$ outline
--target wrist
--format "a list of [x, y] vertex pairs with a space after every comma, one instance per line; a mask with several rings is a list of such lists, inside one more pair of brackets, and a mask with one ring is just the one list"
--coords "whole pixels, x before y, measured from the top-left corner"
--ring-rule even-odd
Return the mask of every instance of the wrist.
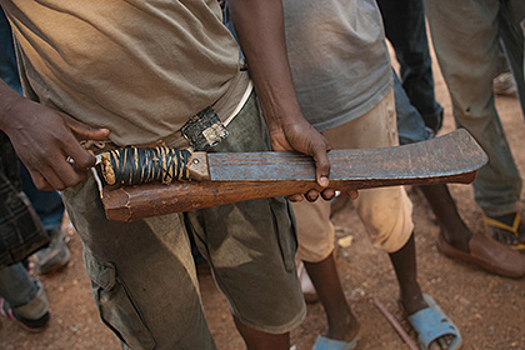
[[16, 105], [24, 100], [25, 98], [15, 91], [10, 88], [6, 86], [8, 88], [2, 88], [0, 94], [0, 129], [7, 133], [9, 129], [16, 127], [17, 118], [13, 117], [15, 108], [16, 110]]
[[267, 104], [261, 103], [261, 109], [269, 130], [270, 131], [278, 129], [283, 129], [291, 126], [295, 124], [300, 124], [307, 121], [306, 120], [300, 109], [298, 104], [295, 104], [287, 102], [282, 104], [276, 103]]

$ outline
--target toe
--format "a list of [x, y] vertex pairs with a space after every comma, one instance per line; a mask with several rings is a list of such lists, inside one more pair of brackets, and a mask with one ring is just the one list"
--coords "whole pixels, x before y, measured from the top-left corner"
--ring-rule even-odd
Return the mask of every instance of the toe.
[[429, 350], [445, 350], [449, 349], [453, 339], [453, 335], [445, 335], [441, 337], [440, 337], [430, 344]]
[[434, 342], [430, 344], [429, 349], [430, 350], [440, 350], [444, 349], [436, 342]]

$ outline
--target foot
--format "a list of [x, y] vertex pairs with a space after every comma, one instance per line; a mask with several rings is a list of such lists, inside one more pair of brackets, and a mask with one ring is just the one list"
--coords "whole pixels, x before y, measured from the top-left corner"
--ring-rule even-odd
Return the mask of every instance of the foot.
[[502, 276], [513, 277], [515, 278], [525, 276], [525, 258], [519, 252], [512, 249], [507, 245], [501, 243], [481, 233], [475, 233], [468, 242], [469, 249], [466, 251], [450, 244], [441, 234], [437, 241], [438, 250], [448, 257], [466, 262], [483, 268], [488, 271]]
[[328, 322], [328, 330], [325, 337], [334, 340], [346, 342], [350, 342], [355, 339], [359, 332], [360, 327], [357, 319], [351, 310], [343, 291], [338, 275], [333, 254], [329, 254], [324, 260], [317, 262], [304, 262], [304, 265], [314, 285], [320, 300], [325, 310]]
[[525, 249], [525, 227], [522, 223], [519, 213], [512, 213], [501, 216], [494, 216], [484, 215], [485, 223], [490, 233], [495, 239], [516, 249]]
[[495, 78], [494, 78], [493, 82], [494, 94], [498, 95], [510, 97], [517, 97], [516, 85], [511, 72], [505, 72], [500, 74]]
[[50, 318], [49, 305], [43, 285], [40, 281], [34, 281], [38, 288], [37, 292], [33, 299], [26, 304], [13, 308], [5, 299], [0, 299], [0, 314], [1, 314], [10, 320], [16, 323], [17, 325], [30, 332], [40, 332], [46, 328]]
[[[415, 315], [417, 312], [430, 307], [424, 299], [422, 293], [419, 293], [409, 297], [404, 297], [402, 296], [400, 301], [406, 313], [409, 317]], [[454, 339], [454, 335], [446, 334], [436, 339], [429, 345], [428, 350], [448, 350]]]
[[450, 232], [446, 230], [446, 229], [442, 227], [439, 236], [439, 240], [443, 240], [449, 245], [467, 254], [471, 253], [470, 252], [470, 241], [473, 235], [467, 228], [464, 234], [456, 234], [456, 232]]
[[324, 336], [330, 339], [347, 342], [351, 342], [356, 339], [360, 333], [360, 324], [356, 317], [351, 310], [347, 310], [349, 311], [341, 324], [330, 324], [327, 332]]
[[38, 251], [29, 258], [30, 262], [30, 268], [38, 274], [45, 274], [63, 269], [68, 264], [70, 257], [70, 252], [64, 240], [65, 236], [62, 228], [54, 229], [48, 231], [51, 241], [48, 247]]
[[331, 339], [324, 336], [319, 335], [316, 340], [312, 349], [313, 350], [352, 350], [356, 348], [359, 341], [361, 337], [361, 333], [359, 333], [350, 341], [343, 341]]
[[4, 299], [0, 299], [0, 313], [7, 318], [14, 322], [19, 326], [27, 331], [34, 333], [38, 333], [44, 330], [48, 323], [50, 318], [49, 312], [46, 312], [40, 319], [34, 320], [26, 319], [20, 316], [18, 316]]
[[425, 126], [430, 129], [433, 133], [435, 136], [439, 132], [443, 124], [444, 110], [440, 105], [440, 109], [433, 114], [429, 115], [422, 115], [423, 118], [425, 123]]
[[426, 198], [441, 228], [440, 235], [446, 242], [455, 248], [469, 254], [469, 242], [472, 236], [472, 233], [459, 214], [454, 200], [451, 195], [447, 186], [448, 185], [441, 185], [421, 186], [419, 188]]
[[461, 347], [462, 339], [460, 332], [456, 326], [440, 308], [432, 298], [427, 295], [423, 295], [423, 300], [427, 306], [424, 308], [408, 316], [407, 319], [416, 332], [420, 348], [424, 350], [456, 350]]

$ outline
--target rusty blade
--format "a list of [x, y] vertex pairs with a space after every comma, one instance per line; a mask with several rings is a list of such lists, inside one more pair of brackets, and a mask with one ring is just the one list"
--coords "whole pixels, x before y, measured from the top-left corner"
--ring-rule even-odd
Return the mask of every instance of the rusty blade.
[[[476, 171], [486, 164], [488, 159], [485, 153], [469, 133], [463, 128], [431, 140], [403, 146], [375, 149], [335, 150], [329, 152], [329, 158], [331, 166], [330, 181], [345, 180], [422, 179], [452, 176]], [[294, 180], [315, 180], [315, 166], [311, 157], [293, 152], [256, 152], [252, 153], [208, 153], [208, 162], [211, 181], [271, 181]]]
[[[263, 153], [203, 153], [195, 160], [206, 181], [194, 181], [174, 182], [167, 186], [159, 183], [153, 183], [131, 186], [124, 186], [114, 189], [104, 187], [104, 195], [102, 199], [108, 219], [119, 221], [133, 221], [148, 217], [205, 208], [220, 205], [249, 200], [305, 193], [312, 189], [322, 190], [314, 180], [315, 174], [314, 163], [310, 157], [286, 152], [267, 152]], [[428, 185], [446, 183], [470, 183], [474, 180], [478, 170], [487, 162], [487, 156], [466, 130], [459, 130], [439, 138], [406, 146], [377, 149], [363, 149], [330, 151], [331, 170], [330, 188], [343, 191], [389, 186], [406, 185]]]

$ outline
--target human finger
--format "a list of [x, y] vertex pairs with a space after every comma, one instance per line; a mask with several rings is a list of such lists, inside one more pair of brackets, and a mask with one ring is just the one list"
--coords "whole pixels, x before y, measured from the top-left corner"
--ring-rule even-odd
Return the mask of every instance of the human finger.
[[300, 194], [296, 194], [294, 195], [288, 196], [288, 199], [293, 202], [299, 202], [303, 201], [304, 197], [304, 196]]
[[54, 190], [52, 186], [47, 182], [45, 178], [41, 173], [33, 171], [32, 170], [28, 168], [30, 175], [35, 186], [38, 190], [45, 191], [49, 191]]
[[325, 190], [321, 192], [321, 196], [326, 200], [330, 200], [335, 197], [335, 190], [331, 189], [325, 189]]
[[77, 135], [83, 139], [98, 140], [106, 138], [110, 133], [109, 129], [103, 128], [95, 128], [76, 120], [65, 114], [61, 112], [61, 116], [67, 125], [73, 133]]
[[317, 200], [320, 194], [319, 191], [315, 190], [309, 190], [305, 196], [305, 197], [308, 201], [313, 202]]
[[88, 151], [84, 149], [76, 139], [71, 135], [69, 142], [65, 140], [63, 147], [63, 152], [67, 155], [66, 158], [70, 159], [69, 163], [74, 165], [79, 170], [84, 170], [95, 166], [96, 158], [93, 153]]
[[330, 169], [330, 164], [327, 152], [332, 148], [322, 135], [321, 137], [324, 142], [319, 142], [312, 146], [312, 155], [314, 159], [316, 168], [316, 180], [318, 184], [324, 188], [329, 185]]
[[[45, 180], [46, 183], [50, 186], [52, 190], [56, 190], [60, 191], [66, 188], [66, 186], [62, 178], [65, 174], [60, 174], [63, 176], [59, 176], [60, 173], [56, 172], [54, 168], [48, 167], [42, 167], [39, 172]], [[35, 185], [38, 189], [42, 190], [42, 188], [39, 188], [36, 183]], [[43, 185], [47, 188], [48, 186]]]
[[[44, 175], [49, 183], [54, 186], [54, 189], [58, 190], [62, 190], [66, 188], [73, 187], [84, 181], [86, 176], [87, 168], [80, 168], [75, 164], [71, 164], [71, 162], [64, 157], [63, 159], [57, 160], [53, 164], [52, 168], [46, 169]], [[54, 178], [58, 178], [59, 182], [54, 180]]]
[[355, 200], [359, 197], [359, 194], [357, 190], [348, 190], [350, 191], [346, 191], [346, 192], [350, 199]]

